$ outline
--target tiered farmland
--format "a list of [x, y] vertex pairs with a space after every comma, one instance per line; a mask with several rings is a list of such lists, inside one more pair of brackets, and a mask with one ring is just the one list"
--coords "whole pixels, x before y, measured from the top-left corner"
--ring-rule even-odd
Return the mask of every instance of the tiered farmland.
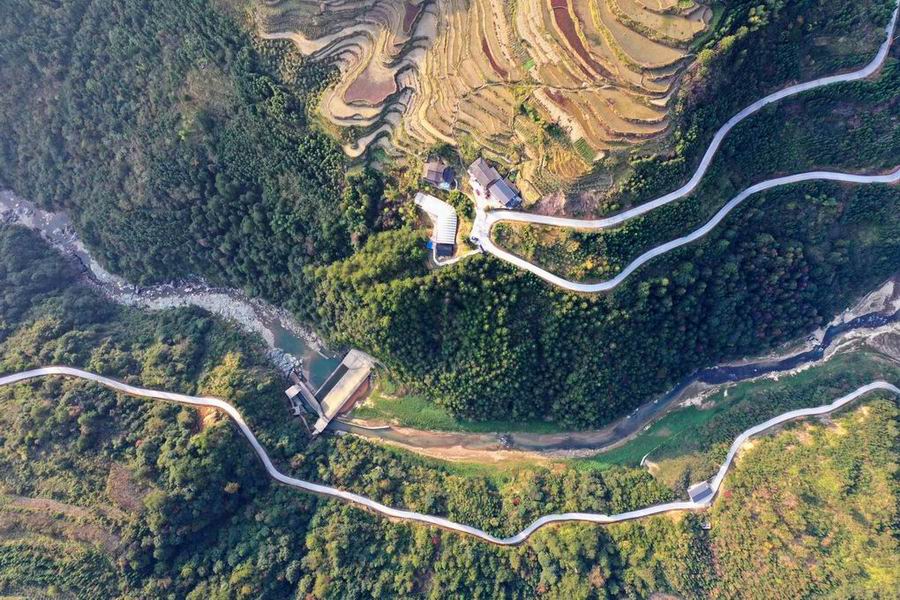
[[342, 65], [342, 80], [324, 96], [319, 109], [328, 120], [340, 126], [357, 126], [358, 139], [345, 148], [350, 155], [360, 155], [369, 143], [417, 153], [439, 142], [482, 148], [487, 156], [518, 170], [518, 182], [528, 200], [556, 190], [587, 172], [593, 161], [618, 148], [624, 148], [658, 136], [666, 132], [668, 105], [687, 61], [689, 42], [707, 27], [711, 9], [687, 0], [268, 0], [261, 3], [258, 20], [265, 36], [291, 38], [304, 53], [338, 58]]

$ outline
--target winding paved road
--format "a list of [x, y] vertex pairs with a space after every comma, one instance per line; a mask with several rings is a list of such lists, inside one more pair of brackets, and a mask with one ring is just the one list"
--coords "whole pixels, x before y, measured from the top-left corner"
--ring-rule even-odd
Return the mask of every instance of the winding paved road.
[[[74, 377], [94, 382], [133, 396], [169, 401], [191, 406], [211, 407], [223, 411], [235, 422], [263, 464], [268, 474], [278, 482], [309, 492], [353, 503], [389, 517], [422, 523], [473, 536], [491, 543], [508, 546], [520, 544], [545, 525], [568, 522], [614, 523], [674, 511], [700, 510], [708, 507], [716, 495], [742, 444], [751, 437], [785, 422], [800, 418], [830, 413], [873, 391], [880, 390], [900, 395], [900, 388], [883, 381], [875, 381], [826, 405], [787, 412], [745, 431], [734, 440], [724, 462], [711, 482], [712, 494], [700, 502], [684, 501], [665, 503], [619, 514], [569, 513], [545, 515], [517, 534], [507, 538], [500, 538], [477, 528], [440, 517], [390, 507], [358, 494], [290, 477], [277, 469], [237, 409], [224, 400], [142, 388], [79, 369], [61, 366], [51, 366], [0, 377], [0, 387], [40, 377], [55, 375]], [[869, 76], [879, 68], [887, 55], [900, 8], [900, 0], [887, 29], [887, 38], [872, 61], [860, 70], [791, 86], [757, 101], [734, 116], [716, 133], [697, 170], [687, 184], [675, 191], [642, 205], [605, 219], [579, 220], [503, 211], [487, 213], [481, 210], [472, 233], [478, 234], [485, 249], [562, 287], [576, 291], [596, 292], [613, 288], [644, 263], [656, 256], [701, 237], [714, 227], [736, 206], [753, 193], [781, 185], [820, 179], [860, 183], [888, 183], [900, 181], [900, 168], [888, 175], [869, 176], [827, 172], [811, 172], [764, 181], [749, 188], [730, 201], [706, 224], [692, 233], [652, 249], [637, 259], [611, 281], [593, 284], [581, 284], [563, 279], [496, 247], [490, 239], [490, 228], [497, 222], [506, 220], [583, 228], [603, 228], [612, 226], [688, 195], [700, 182], [725, 135], [738, 123], [768, 104], [798, 93], [834, 83], [858, 80]]]
[[899, 0], [886, 30], [886, 38], [873, 59], [864, 67], [855, 71], [826, 77], [790, 86], [759, 99], [736, 114], [718, 130], [689, 181], [677, 190], [643, 204], [609, 217], [598, 219], [575, 219], [504, 210], [486, 211], [479, 207], [472, 231], [482, 249], [505, 261], [527, 270], [553, 284], [572, 291], [594, 293], [613, 289], [638, 268], [648, 261], [673, 249], [696, 240], [710, 231], [732, 210], [752, 194], [779, 186], [813, 180], [828, 180], [852, 183], [895, 183], [900, 180], [900, 166], [891, 174], [870, 176], [821, 171], [815, 171], [767, 180], [751, 186], [730, 201], [707, 223], [690, 234], [653, 248], [636, 259], [612, 279], [597, 283], [578, 283], [558, 276], [497, 246], [491, 238], [491, 230], [496, 223], [506, 221], [585, 229], [602, 229], [620, 225], [626, 221], [689, 195], [701, 181], [726, 135], [739, 123], [768, 105], [787, 97], [832, 84], [863, 79], [875, 73], [883, 64], [889, 52], [900, 9]]
[[[880, 183], [900, 183], [900, 165], [892, 172], [885, 175], [858, 175], [824, 171], [816, 171], [792, 175], [763, 181], [748, 188], [733, 198], [726, 204], [705, 224], [687, 235], [674, 239], [655, 247], [641, 255], [629, 264], [614, 277], [605, 281], [594, 283], [582, 283], [569, 280], [549, 272], [542, 268], [495, 245], [489, 236], [483, 238], [481, 244], [484, 249], [494, 255], [521, 268], [525, 269], [558, 286], [572, 291], [593, 293], [611, 290], [619, 285], [636, 270], [649, 261], [676, 248], [690, 243], [704, 236], [717, 226], [730, 212], [750, 196], [761, 191], [788, 184], [817, 180], [826, 180], [865, 184]], [[524, 213], [508, 213], [497, 218], [493, 221], [510, 220], [536, 222], [543, 222], [531, 218], [546, 220], [556, 218]], [[488, 217], [499, 213], [491, 212]]]
[[888, 391], [900, 396], [900, 388], [884, 381], [876, 381], [861, 387], [827, 405], [791, 411], [775, 417], [740, 434], [731, 445], [725, 461], [710, 484], [713, 493], [701, 502], [683, 501], [660, 504], [633, 511], [611, 515], [577, 512], [545, 515], [520, 532], [508, 538], [500, 538], [477, 528], [440, 517], [390, 507], [358, 494], [294, 478], [280, 472], [273, 464], [267, 453], [248, 426], [239, 411], [226, 401], [212, 397], [199, 397], [138, 387], [80, 369], [61, 366], [50, 366], [0, 377], [0, 387], [46, 376], [59, 375], [88, 380], [134, 396], [168, 401], [191, 406], [211, 407], [225, 412], [237, 425], [263, 464], [268, 474], [278, 482], [309, 492], [338, 499], [364, 507], [386, 516], [430, 525], [473, 536], [488, 542], [506, 546], [517, 545], [525, 541], [537, 530], [549, 524], [570, 522], [615, 523], [675, 511], [687, 511], [705, 509], [710, 505], [741, 446], [751, 437], [785, 422], [804, 417], [828, 414], [873, 391]]

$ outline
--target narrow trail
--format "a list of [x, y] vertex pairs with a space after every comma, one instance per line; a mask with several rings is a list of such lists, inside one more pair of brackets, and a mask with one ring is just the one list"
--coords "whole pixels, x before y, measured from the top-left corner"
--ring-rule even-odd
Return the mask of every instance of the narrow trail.
[[745, 431], [734, 440], [725, 460], [710, 484], [713, 493], [700, 502], [680, 501], [655, 505], [641, 509], [612, 515], [576, 512], [544, 515], [520, 532], [510, 537], [501, 538], [469, 525], [458, 523], [442, 517], [389, 507], [359, 494], [291, 477], [279, 472], [237, 409], [226, 401], [212, 397], [199, 397], [132, 386], [114, 379], [76, 368], [61, 366], [49, 366], [0, 377], [0, 387], [41, 377], [59, 375], [77, 378], [97, 383], [133, 396], [173, 402], [184, 405], [215, 408], [227, 414], [236, 424], [263, 464], [269, 476], [280, 483], [312, 493], [345, 501], [371, 510], [388, 517], [425, 524], [473, 536], [496, 545], [511, 546], [521, 544], [540, 528], [554, 523], [583, 522], [610, 524], [669, 512], [702, 510], [710, 506], [717, 493], [741, 446], [751, 437], [783, 423], [805, 417], [828, 414], [873, 391], [886, 391], [900, 396], [900, 388], [884, 381], [874, 381], [826, 405], [791, 411], [778, 416]]
[[580, 219], [550, 216], [507, 210], [486, 211], [479, 206], [471, 233], [483, 250], [503, 260], [528, 271], [555, 285], [571, 291], [593, 293], [608, 291], [618, 286], [634, 271], [653, 258], [701, 238], [718, 225], [727, 214], [752, 194], [779, 186], [808, 181], [825, 180], [867, 184], [876, 183], [895, 183], [900, 181], [900, 164], [892, 173], [885, 175], [856, 175], [837, 172], [814, 171], [766, 180], [749, 187], [730, 201], [707, 223], [691, 233], [660, 245], [641, 255], [610, 280], [594, 283], [579, 283], [556, 275], [497, 246], [491, 238], [491, 230], [497, 223], [506, 221], [583, 229], [603, 229], [613, 227], [682, 198], [693, 192], [702, 180], [726, 135], [738, 124], [768, 105], [790, 96], [837, 83], [849, 82], [867, 78], [880, 69], [886, 59], [891, 46], [900, 8], [899, 0], [886, 29], [886, 37], [872, 61], [856, 71], [824, 77], [786, 87], [754, 102], [733, 116], [717, 131], [690, 180], [678, 189], [655, 199], [612, 216], [599, 219]]

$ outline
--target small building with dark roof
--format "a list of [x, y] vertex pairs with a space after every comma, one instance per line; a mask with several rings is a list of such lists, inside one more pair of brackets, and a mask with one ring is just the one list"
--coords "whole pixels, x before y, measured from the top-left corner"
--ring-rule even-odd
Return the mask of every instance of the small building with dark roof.
[[471, 185], [476, 197], [486, 202], [505, 208], [518, 208], [522, 203], [520, 193], [506, 178], [502, 178], [495, 168], [482, 158], [477, 158], [468, 169]]
[[488, 191], [488, 196], [505, 208], [518, 208], [522, 203], [519, 191], [504, 179], [499, 179], [491, 185]]
[[482, 195], [487, 196], [489, 187], [501, 177], [494, 167], [490, 166], [484, 159], [479, 157], [472, 163], [468, 169], [468, 173], [470, 177], [470, 181], [475, 192]]
[[441, 258], [447, 258], [452, 257], [455, 253], [455, 244], [445, 243], [434, 243], [434, 256]]
[[456, 175], [453, 168], [445, 164], [442, 160], [432, 159], [424, 164], [422, 176], [425, 181], [440, 189], [449, 190], [456, 188], [455, 181]]

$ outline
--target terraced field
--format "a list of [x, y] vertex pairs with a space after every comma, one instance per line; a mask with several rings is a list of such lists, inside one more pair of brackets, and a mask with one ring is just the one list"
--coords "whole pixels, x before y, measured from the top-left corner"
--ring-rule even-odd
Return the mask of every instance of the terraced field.
[[687, 46], [706, 29], [712, 12], [705, 5], [673, 0], [323, 0], [259, 0], [258, 20], [263, 36], [292, 39], [303, 53], [340, 60], [343, 77], [321, 100], [321, 115], [338, 126], [356, 126], [357, 137], [344, 148], [350, 156], [359, 156], [372, 144], [391, 150], [418, 153], [439, 142], [484, 148], [487, 156], [519, 171], [518, 183], [528, 201], [553, 190], [587, 172], [591, 163], [612, 150], [630, 146], [666, 133], [670, 101], [689, 58]]

